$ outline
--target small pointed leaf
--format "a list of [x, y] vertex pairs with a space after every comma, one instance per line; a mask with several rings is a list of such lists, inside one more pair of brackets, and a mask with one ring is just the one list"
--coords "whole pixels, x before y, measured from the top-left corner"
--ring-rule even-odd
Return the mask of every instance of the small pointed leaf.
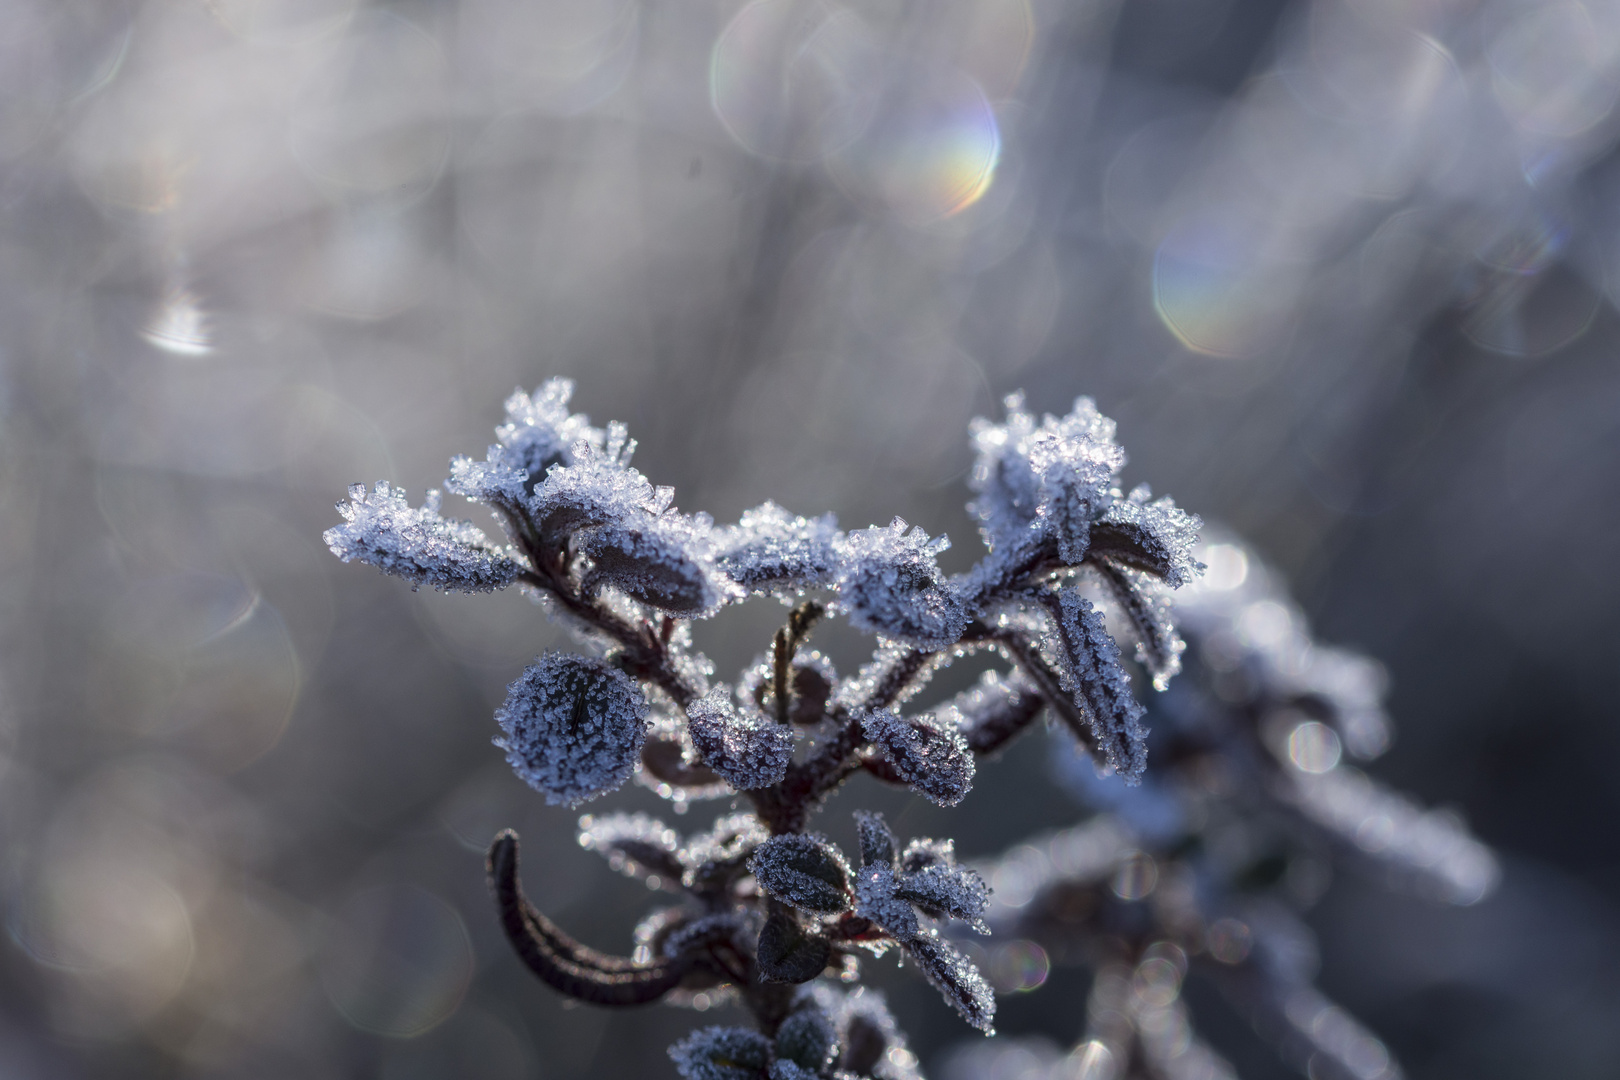
[[861, 850], [861, 863], [863, 868], [878, 867], [893, 869], [897, 864], [897, 841], [881, 813], [866, 811], [856, 811], [854, 815], [857, 825]]
[[832, 945], [826, 938], [805, 931], [791, 912], [777, 907], [767, 918], [758, 940], [757, 959], [762, 980], [768, 982], [799, 984], [815, 979], [826, 967], [832, 956]]
[[799, 909], [820, 914], [841, 914], [852, 907], [848, 864], [836, 847], [818, 834], [775, 836], [764, 842], [752, 855], [750, 866], [761, 887], [772, 896]]
[[904, 943], [907, 952], [928, 980], [969, 1024], [988, 1035], [994, 1033], [995, 1000], [991, 988], [968, 958], [936, 934], [929, 933]]
[[904, 718], [888, 710], [873, 710], [861, 718], [863, 733], [893, 766], [897, 774], [918, 792], [941, 806], [952, 806], [960, 802], [971, 788], [974, 766], [973, 756], [960, 732], [931, 715]]
[[781, 782], [792, 757], [794, 735], [792, 729], [760, 718], [740, 715], [732, 705], [725, 688], [717, 688], [687, 707], [688, 727], [694, 745], [706, 765], [739, 790], [750, 790], [769, 787]]

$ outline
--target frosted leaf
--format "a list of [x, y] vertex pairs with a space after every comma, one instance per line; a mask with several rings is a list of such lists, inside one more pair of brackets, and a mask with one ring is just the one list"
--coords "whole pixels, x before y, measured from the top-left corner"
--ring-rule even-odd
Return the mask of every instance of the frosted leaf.
[[721, 887], [742, 872], [755, 849], [768, 838], [768, 832], [753, 813], [741, 812], [720, 817], [706, 832], [689, 837], [678, 856], [686, 870], [682, 880], [686, 887], [698, 891], [705, 891]]
[[627, 462], [634, 445], [618, 425], [611, 426], [611, 436], [600, 451], [585, 441], [574, 445], [572, 464], [554, 466], [535, 490], [528, 506], [546, 544], [557, 544], [580, 529], [611, 524], [630, 526], [662, 513], [669, 505], [674, 493], [668, 488], [656, 488]]
[[813, 988], [817, 1002], [835, 1021], [839, 1030], [842, 1049], [837, 1063], [840, 1069], [861, 1076], [869, 1076], [883, 1080], [921, 1080], [916, 1057], [908, 1049], [906, 1040], [888, 1009], [882, 992], [865, 987], [857, 987], [846, 994], [829, 986], [819, 985]]
[[691, 618], [709, 615], [738, 593], [735, 586], [725, 579], [714, 564], [707, 517], [689, 517], [671, 512], [658, 515], [637, 511], [605, 524], [582, 530], [578, 540], [578, 550], [593, 560], [593, 567], [585, 582], [586, 592], [606, 583], [639, 602], [676, 617]]
[[680, 718], [656, 712], [649, 723], [636, 777], [638, 783], [680, 806], [692, 801], [731, 796], [735, 790], [702, 762], [691, 739], [683, 713]]
[[989, 1035], [994, 1033], [995, 999], [989, 985], [968, 958], [932, 930], [905, 943], [905, 949], [928, 980], [970, 1025]]
[[1175, 626], [1172, 601], [1166, 589], [1144, 573], [1101, 558], [1093, 563], [1119, 611], [1130, 623], [1136, 643], [1136, 659], [1148, 673], [1156, 690], [1164, 691], [1182, 666], [1181, 656], [1186, 647]]
[[580, 819], [578, 840], [582, 848], [598, 852], [607, 858], [612, 868], [631, 877], [656, 877], [672, 885], [679, 885], [684, 869], [677, 855], [679, 844], [675, 831], [657, 819], [642, 813], [616, 813], [602, 816], [586, 815]]
[[812, 519], [792, 515], [776, 504], [771, 501], [744, 513], [737, 524], [717, 531], [716, 541], [720, 550], [719, 565], [728, 576], [751, 593], [791, 591], [830, 584], [837, 564], [837, 544], [841, 537], [832, 514]]
[[901, 876], [895, 895], [915, 904], [933, 918], [948, 917], [965, 921], [979, 934], [988, 934], [990, 930], [981, 917], [989, 902], [990, 890], [982, 878], [971, 869], [940, 862]]
[[463, 454], [452, 459], [446, 488], [453, 493], [475, 501], [513, 509], [519, 508], [534, 486], [522, 465], [506, 448], [496, 445], [488, 447], [487, 460], [479, 461]]
[[806, 1076], [820, 1076], [832, 1068], [841, 1050], [838, 1028], [832, 1017], [814, 1004], [798, 1009], [789, 1015], [778, 1030], [776, 1038], [776, 1055], [778, 1062], [790, 1062], [804, 1070]]
[[[573, 380], [554, 377], [536, 389], [532, 395], [517, 389], [505, 402], [506, 422], [495, 429], [508, 466], [526, 473], [529, 493], [544, 480], [550, 467], [557, 464], [570, 465], [574, 463], [576, 445], [580, 442], [597, 449], [603, 445], [605, 433], [590, 426], [587, 416], [569, 413], [568, 404], [574, 389]], [[495, 462], [493, 451], [489, 461]]]
[[855, 677], [841, 680], [833, 697], [836, 704], [850, 710], [869, 708], [874, 703], [885, 707], [903, 704], [926, 686], [938, 670], [947, 665], [951, 658], [949, 654], [923, 652], [906, 643], [879, 638], [879, 648], [875, 651], [872, 660], [862, 666]]
[[1290, 771], [1291, 799], [1307, 817], [1337, 834], [1369, 856], [1407, 872], [1447, 902], [1463, 905], [1475, 903], [1490, 893], [1500, 878], [1500, 867], [1490, 849], [1473, 837], [1457, 818], [1443, 811], [1426, 810], [1406, 797], [1380, 785], [1359, 771], [1343, 764], [1318, 775]]
[[898, 866], [898, 844], [894, 835], [887, 825], [881, 813], [861, 810], [854, 812], [859, 837], [862, 867], [887, 867], [892, 869]]
[[771, 1059], [771, 1044], [761, 1033], [743, 1028], [712, 1026], [694, 1031], [668, 1049], [680, 1076], [688, 1080], [765, 1080]]
[[761, 980], [768, 982], [799, 984], [814, 979], [825, 969], [832, 956], [832, 945], [826, 938], [804, 929], [793, 912], [777, 906], [767, 917], [757, 942], [756, 954]]
[[860, 717], [863, 735], [876, 746], [898, 775], [917, 791], [941, 806], [954, 806], [970, 791], [974, 771], [973, 755], [961, 733], [953, 726], [933, 716], [904, 717], [880, 708]]
[[911, 904], [896, 894], [899, 883], [896, 873], [887, 866], [867, 866], [860, 869], [856, 881], [856, 913], [873, 922], [897, 940], [908, 940], [920, 932], [920, 924]]
[[763, 719], [740, 715], [730, 702], [728, 690], [720, 686], [687, 708], [688, 726], [694, 745], [705, 764], [740, 791], [769, 787], [781, 782], [791, 761], [794, 741], [793, 729]]
[[772, 1063], [769, 1072], [769, 1080], [820, 1080], [820, 1074], [805, 1068], [790, 1060], [778, 1060]]
[[526, 783], [545, 794], [548, 803], [572, 806], [620, 787], [634, 770], [645, 735], [647, 705], [641, 688], [631, 678], [603, 661], [555, 651], [542, 655], [509, 686], [506, 701], [495, 716], [505, 735], [495, 743], [507, 751], [507, 760]]
[[1062, 663], [1060, 673], [1064, 689], [1072, 695], [1085, 714], [1094, 741], [1103, 752], [1107, 764], [1130, 784], [1139, 783], [1146, 766], [1146, 731], [1139, 722], [1145, 710], [1134, 698], [1129, 677], [1120, 664], [1118, 647], [1105, 629], [1103, 617], [1073, 588], [1059, 594]]
[[671, 930], [662, 943], [662, 956], [673, 958], [686, 954], [701, 954], [711, 946], [722, 942], [737, 945], [739, 938], [748, 927], [749, 917], [745, 912], [727, 911], [704, 915], [683, 923]]
[[905, 521], [896, 517], [888, 528], [872, 527], [848, 534], [840, 546], [841, 563], [835, 580], [838, 594], [851, 623], [863, 631], [897, 638], [923, 649], [941, 649], [959, 640], [969, 618], [963, 600], [939, 569], [936, 556], [950, 545], [946, 536], [931, 541], [922, 529], [908, 529]]
[[1127, 499], [1113, 501], [1093, 527], [1091, 545], [1094, 553], [1155, 576], [1173, 587], [1179, 587], [1201, 574], [1205, 566], [1193, 558], [1192, 552], [1203, 524], [1200, 517], [1181, 511], [1168, 496], [1149, 504], [1147, 488], [1137, 488]]
[[762, 889], [779, 900], [802, 910], [829, 915], [840, 914], [850, 909], [852, 900], [849, 884], [850, 870], [841, 852], [820, 834], [790, 834], [772, 837], [759, 846], [750, 860], [750, 868]]
[[447, 592], [488, 592], [508, 586], [522, 569], [516, 561], [491, 546], [484, 533], [469, 522], [444, 519], [439, 513], [439, 492], [429, 491], [421, 508], [410, 508], [403, 492], [380, 480], [369, 493], [360, 483], [350, 487], [348, 501], [336, 505], [346, 522], [325, 531], [322, 538], [343, 562], [358, 560], [410, 581], [413, 589], [425, 584]]
[[899, 860], [901, 868], [907, 874], [915, 873], [936, 864], [955, 865], [954, 841], [949, 839], [915, 838], [907, 843]]
[[1021, 393], [1006, 398], [1007, 418], [1000, 426], [980, 417], [969, 428], [977, 455], [969, 486], [978, 494], [968, 508], [980, 521], [987, 544], [993, 549], [1016, 545], [1041, 536], [1056, 542], [1065, 561], [1074, 565], [1085, 555], [1091, 520], [1110, 499], [1109, 492], [1127, 458], [1114, 439], [1116, 425], [1097, 411], [1090, 397], [1077, 398], [1071, 413], [1060, 419], [1049, 414], [1037, 425], [1033, 415], [1024, 410]]

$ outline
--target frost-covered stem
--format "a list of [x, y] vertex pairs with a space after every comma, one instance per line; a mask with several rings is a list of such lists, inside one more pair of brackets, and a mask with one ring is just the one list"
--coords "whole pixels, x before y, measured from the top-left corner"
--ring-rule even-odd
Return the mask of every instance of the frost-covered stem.
[[819, 805], [823, 798], [859, 768], [857, 753], [866, 744], [859, 721], [839, 709], [833, 716], [843, 723], [835, 735], [820, 747], [817, 753], [804, 762], [790, 766], [784, 779], [774, 787], [747, 792], [761, 821], [773, 835], [802, 832], [810, 815]]
[[679, 676], [668, 663], [667, 643], [673, 630], [673, 621], [666, 618], [661, 630], [645, 623], [638, 628], [583, 597], [572, 587], [569, 578], [567, 553], [546, 548], [538, 543], [516, 517], [508, 514], [514, 521], [513, 533], [533, 569], [521, 572], [519, 580], [552, 595], [569, 614], [618, 643], [626, 652], [619, 663], [634, 677], [658, 685], [683, 709], [700, 695]]

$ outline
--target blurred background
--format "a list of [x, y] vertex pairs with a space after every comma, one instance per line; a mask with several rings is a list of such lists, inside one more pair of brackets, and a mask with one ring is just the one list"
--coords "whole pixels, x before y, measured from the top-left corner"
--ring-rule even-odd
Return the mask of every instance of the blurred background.
[[[1503, 885], [1479, 906], [1447, 910], [1344, 874], [1310, 914], [1322, 940], [1322, 987], [1380, 1032], [1412, 1078], [1613, 1078], [1620, 1068], [1620, 722], [1616, 714], [1620, 509], [1620, 2], [1527, 0], [791, 0], [0, 0], [0, 960], [0, 1076], [578, 1079], [674, 1075], [663, 1048], [711, 1012], [572, 1010], [520, 968], [495, 929], [481, 852], [498, 827], [521, 830], [530, 895], [586, 942], [623, 953], [651, 897], [574, 844], [574, 816], [521, 787], [489, 742], [506, 682], [561, 635], [523, 597], [423, 595], [329, 555], [319, 539], [348, 483], [390, 478], [418, 500], [457, 452], [481, 453], [510, 390], [568, 374], [593, 420], [628, 422], [650, 478], [724, 521], [767, 499], [856, 528], [900, 515], [957, 541], [948, 565], [967, 566], [979, 544], [965, 512], [966, 423], [1021, 386], [1035, 409], [1062, 412], [1083, 392], [1116, 419], [1139, 480], [1249, 538], [1289, 579], [1323, 640], [1368, 652], [1389, 668], [1399, 740], [1373, 773], [1467, 819], [1504, 859]], [[885, 807], [901, 833], [954, 836], [967, 857], [1078, 819], [1035, 735], [981, 774], [972, 797], [948, 814], [858, 780], [824, 819], [839, 838], [855, 805]], [[1058, 969], [1037, 992], [1004, 997], [1000, 1029], [1070, 1043], [1080, 1035], [1087, 975]], [[873, 963], [927, 1068], [972, 1036], [923, 984]], [[781, 610], [757, 603], [697, 629], [725, 678], [762, 650]], [[1289, 1075], [1217, 1000], [1193, 999], [1203, 1029], [1250, 1080]], [[651, 793], [629, 789], [596, 807], [658, 810]], [[721, 808], [708, 803], [671, 822], [695, 829]]]

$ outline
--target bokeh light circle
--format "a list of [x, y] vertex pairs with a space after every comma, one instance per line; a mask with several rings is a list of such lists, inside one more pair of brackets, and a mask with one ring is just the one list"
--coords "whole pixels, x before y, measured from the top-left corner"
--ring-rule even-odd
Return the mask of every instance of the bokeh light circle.
[[460, 1005], [473, 975], [474, 959], [466, 927], [458, 912], [439, 896], [414, 886], [396, 885], [367, 888], [354, 894], [338, 908], [321, 947], [320, 978], [333, 1005], [354, 1027], [376, 1034], [405, 1039], [426, 1033], [453, 1014]]

